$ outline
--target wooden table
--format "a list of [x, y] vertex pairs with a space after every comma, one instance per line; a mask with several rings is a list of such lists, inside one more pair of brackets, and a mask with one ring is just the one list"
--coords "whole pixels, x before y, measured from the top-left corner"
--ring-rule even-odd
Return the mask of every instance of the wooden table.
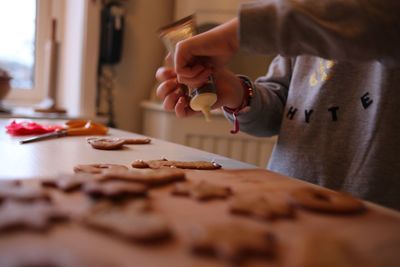
[[[151, 191], [151, 199], [157, 212], [166, 218], [174, 232], [173, 240], [157, 245], [147, 246], [139, 245], [88, 229], [76, 223], [56, 227], [44, 235], [35, 233], [22, 233], [2, 235], [0, 239], [0, 267], [5, 256], [17, 251], [24, 254], [32, 250], [32, 244], [46, 251], [62, 256], [71, 253], [75, 255], [84, 255], [97, 262], [91, 266], [192, 266], [224, 266], [220, 260], [193, 256], [188, 250], [188, 233], [192, 227], [197, 225], [238, 223], [256, 229], [268, 229], [275, 234], [278, 246], [276, 258], [270, 260], [253, 260], [245, 262], [245, 266], [264, 266], [309, 267], [318, 266], [329, 261], [334, 264], [321, 266], [361, 266], [374, 267], [378, 266], [393, 267], [400, 266], [400, 213], [367, 203], [367, 212], [351, 216], [321, 214], [298, 209], [294, 219], [285, 219], [269, 222], [233, 215], [228, 212], [229, 201], [219, 200], [203, 203], [187, 198], [171, 196], [171, 186], [165, 186]], [[97, 151], [86, 144], [85, 137], [70, 137], [23, 145], [18, 144], [19, 138], [10, 137], [3, 133], [0, 138], [1, 156], [1, 179], [52, 176], [60, 172], [71, 172], [74, 165], [82, 163], [113, 163], [129, 165], [134, 159], [151, 159], [163, 157], [178, 160], [214, 160], [223, 165], [226, 170], [214, 171], [186, 171], [187, 179], [191, 181], [205, 181], [216, 184], [229, 186], [235, 194], [275, 194], [280, 197], [286, 197], [291, 190], [310, 185], [301, 181], [212, 154], [155, 139], [152, 145], [136, 146], [120, 151]], [[66, 194], [54, 191], [53, 196], [57, 203], [73, 212], [79, 212], [90, 203], [81, 193]], [[129, 137], [140, 137], [135, 134], [111, 129], [110, 135]], [[8, 121], [2, 120], [0, 124], [2, 129]], [[304, 263], [304, 258], [311, 264]]]

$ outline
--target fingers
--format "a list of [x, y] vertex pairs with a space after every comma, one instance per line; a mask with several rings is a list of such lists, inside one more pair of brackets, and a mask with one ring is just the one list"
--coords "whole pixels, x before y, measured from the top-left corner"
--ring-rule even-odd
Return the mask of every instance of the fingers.
[[164, 99], [163, 103], [163, 107], [165, 110], [172, 111], [174, 110], [180, 97], [184, 96], [183, 95], [182, 91], [178, 88], [171, 93], [167, 95]]
[[177, 78], [180, 83], [188, 85], [191, 88], [197, 88], [203, 85], [208, 81], [208, 77], [212, 74], [212, 70], [207, 68], [206, 68], [197, 75], [197, 76], [189, 78], [178, 75], [178, 77]]
[[[158, 87], [156, 91], [156, 95], [163, 100], [163, 109], [170, 111], [175, 111], [177, 117], [182, 118], [180, 117], [185, 117], [191, 115], [195, 113], [189, 106], [189, 102], [187, 97], [175, 78], [171, 79], [168, 79], [162, 82]], [[169, 76], [165, 72], [161, 71], [156, 76], [160, 76], [160, 79]]]
[[172, 53], [168, 53], [165, 58], [164, 60], [164, 64], [167, 66], [173, 66], [173, 61], [174, 59], [172, 55], [170, 54]]
[[157, 69], [156, 75], [156, 79], [160, 82], [170, 79], [172, 79], [176, 77], [176, 74], [173, 68], [165, 67], [161, 67]]
[[172, 93], [170, 94], [164, 99], [163, 105], [164, 109], [169, 110], [167, 111], [172, 111], [174, 110], [177, 117], [180, 118], [190, 116], [196, 113], [196, 112], [191, 109], [189, 105], [189, 101], [187, 97], [183, 94], [181, 90], [177, 89]]
[[187, 85], [191, 88], [195, 88], [200, 86], [207, 82], [208, 78], [212, 73], [212, 69], [206, 66], [206, 61], [199, 58], [192, 57], [187, 51], [185, 43], [181, 42], [177, 44], [175, 56], [175, 63], [178, 82]]
[[182, 118], [185, 117], [190, 116], [196, 113], [196, 112], [192, 110], [189, 106], [189, 102], [188, 98], [184, 96], [180, 96], [175, 106], [175, 113], [178, 118]]
[[193, 49], [190, 45], [193, 38], [184, 40], [177, 43], [175, 51], [175, 55], [174, 60], [176, 73], [178, 73], [179, 79], [178, 77], [179, 82], [184, 82], [180, 79], [192, 79], [198, 77], [202, 73], [203, 73], [206, 67], [203, 61], [197, 56], [192, 53]]
[[161, 99], [163, 99], [163, 108], [166, 110], [170, 111], [174, 110], [179, 98], [184, 95], [184, 93], [181, 89], [176, 80], [177, 79], [168, 79], [170, 80], [166, 80], [159, 85], [156, 91], [156, 95]]
[[169, 79], [167, 80], [166, 80], [159, 85], [156, 91], [156, 95], [161, 99], [165, 99], [166, 96], [171, 93], [178, 88], [178, 84], [176, 80], [177, 79]]

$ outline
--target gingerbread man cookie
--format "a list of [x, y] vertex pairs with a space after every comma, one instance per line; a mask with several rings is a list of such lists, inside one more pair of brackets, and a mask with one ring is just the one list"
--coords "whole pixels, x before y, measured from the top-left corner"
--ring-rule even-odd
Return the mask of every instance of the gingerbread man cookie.
[[174, 169], [159, 169], [155, 170], [149, 169], [141, 170], [117, 171], [106, 171], [102, 174], [100, 179], [104, 181], [113, 180], [127, 181], [140, 183], [145, 184], [149, 186], [158, 186], [168, 184], [179, 181], [185, 180], [185, 174], [182, 170]]
[[282, 218], [294, 218], [294, 210], [292, 206], [287, 202], [283, 200], [280, 201], [269, 199], [267, 197], [260, 195], [244, 195], [242, 196], [238, 196], [231, 201], [229, 209], [231, 213], [236, 214], [242, 215], [268, 221], [277, 219]]
[[195, 183], [179, 183], [175, 184], [172, 193], [173, 195], [184, 196], [188, 196], [200, 201], [215, 199], [224, 199], [230, 196], [233, 193], [229, 187], [216, 185], [203, 181]]
[[105, 170], [114, 170], [116, 171], [123, 170], [121, 171], [128, 170], [128, 168], [126, 166], [118, 164], [79, 164], [81, 165], [76, 165], [74, 168], [74, 172], [77, 173], [84, 173], [97, 174], [101, 173]]
[[119, 236], [120, 237], [129, 240], [142, 243], [150, 243], [165, 240], [172, 236], [172, 232], [168, 224], [164, 218], [154, 213], [144, 212], [139, 212], [134, 208], [129, 206], [125, 208], [113, 207], [105, 209], [97, 210], [91, 213], [84, 218], [83, 221], [86, 225], [94, 229]]
[[190, 232], [191, 241], [190, 245], [193, 252], [202, 255], [211, 255], [236, 264], [241, 261], [247, 258], [256, 257], [271, 258], [275, 252], [275, 241], [272, 233], [268, 231], [258, 230], [238, 224], [223, 224], [219, 225], [214, 225], [202, 226], [192, 229], [191, 234]]
[[83, 186], [83, 192], [90, 196], [94, 198], [106, 198], [114, 200], [121, 200], [131, 198], [143, 197], [147, 196], [147, 188], [145, 185], [138, 183], [132, 183], [120, 181], [108, 181], [106, 182], [92, 181], [90, 182], [86, 182]]
[[38, 201], [31, 203], [23, 203], [12, 201], [7, 201], [0, 206], [0, 231], [7, 231], [19, 229], [26, 229], [40, 231], [46, 230], [53, 222], [60, 221], [64, 221], [68, 219], [67, 215], [49, 203], [48, 202]]
[[343, 193], [325, 190], [321, 189], [322, 190], [311, 188], [299, 188], [301, 189], [294, 190], [291, 194], [291, 199], [294, 204], [305, 209], [319, 212], [343, 214], [357, 213], [365, 210], [365, 206], [363, 202], [347, 194]]

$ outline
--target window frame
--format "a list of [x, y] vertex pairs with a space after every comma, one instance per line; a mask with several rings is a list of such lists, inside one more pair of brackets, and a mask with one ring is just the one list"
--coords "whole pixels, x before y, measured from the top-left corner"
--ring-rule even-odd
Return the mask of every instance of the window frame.
[[35, 50], [33, 70], [34, 76], [34, 81], [32, 89], [17, 88], [13, 88], [8, 95], [7, 100], [13, 103], [24, 104], [32, 104], [37, 103], [43, 99], [47, 92], [45, 92], [45, 75], [44, 73], [46, 56], [45, 53], [45, 46], [47, 41], [50, 37], [52, 10], [51, 0], [36, 0], [36, 14], [35, 37]]

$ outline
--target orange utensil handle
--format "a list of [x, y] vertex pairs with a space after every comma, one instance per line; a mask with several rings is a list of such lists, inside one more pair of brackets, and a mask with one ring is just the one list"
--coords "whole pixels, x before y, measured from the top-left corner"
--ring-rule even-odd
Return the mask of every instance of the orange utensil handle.
[[67, 123], [68, 128], [66, 129], [67, 131], [67, 135], [69, 136], [90, 135], [104, 135], [107, 133], [108, 129], [107, 127], [99, 123], [92, 122], [92, 121], [77, 120], [75, 121], [71, 121]]
[[68, 128], [81, 128], [85, 126], [89, 121], [88, 120], [80, 119], [76, 119], [74, 120], [70, 120], [65, 123], [65, 124], [67, 127]]

